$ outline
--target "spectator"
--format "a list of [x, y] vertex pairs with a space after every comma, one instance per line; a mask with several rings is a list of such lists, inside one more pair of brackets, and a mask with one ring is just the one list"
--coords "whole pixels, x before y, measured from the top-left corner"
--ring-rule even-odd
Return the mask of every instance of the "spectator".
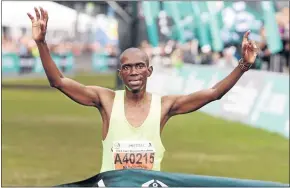
[[17, 53], [18, 51], [16, 44], [10, 39], [7, 36], [3, 35], [2, 36], [2, 52], [3, 54], [8, 53]]

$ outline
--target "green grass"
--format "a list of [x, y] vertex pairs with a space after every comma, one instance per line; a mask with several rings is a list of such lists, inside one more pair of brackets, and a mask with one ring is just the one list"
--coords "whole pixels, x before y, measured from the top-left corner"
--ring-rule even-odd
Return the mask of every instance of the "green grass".
[[[89, 85], [101, 85], [104, 87], [114, 87], [115, 79], [115, 74], [100, 74], [96, 76], [95, 74], [83, 74], [85, 73], [77, 75], [72, 79], [82, 82], [80, 83], [83, 83]], [[45, 76], [42, 78], [34, 79], [36, 78], [15, 79], [6, 79], [2, 80], [2, 84], [19, 85], [19, 84], [26, 85], [45, 85], [49, 86], [49, 83]]]
[[[101, 161], [101, 117], [96, 109], [81, 106], [73, 102], [61, 93], [53, 89], [47, 90], [32, 90], [2, 89], [2, 186], [51, 186], [85, 179], [99, 173]], [[239, 123], [212, 117], [200, 112], [174, 117], [168, 123], [162, 135], [163, 142], [167, 150], [162, 165], [162, 171], [206, 175], [275, 181], [289, 183], [289, 149], [288, 140], [276, 134], [253, 128]], [[113, 87], [114, 77], [102, 75], [102, 76], [82, 76], [74, 78], [85, 84], [96, 84], [108, 87]], [[21, 81], [5, 81], [12, 84], [17, 83], [49, 84], [44, 80], [33, 80]]]

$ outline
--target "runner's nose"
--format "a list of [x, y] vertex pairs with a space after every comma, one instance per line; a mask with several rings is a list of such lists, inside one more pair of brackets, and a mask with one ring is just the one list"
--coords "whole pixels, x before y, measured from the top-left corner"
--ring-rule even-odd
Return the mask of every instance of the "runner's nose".
[[136, 67], [134, 66], [133, 66], [130, 73], [131, 76], [136, 75], [140, 74], [139, 73]]

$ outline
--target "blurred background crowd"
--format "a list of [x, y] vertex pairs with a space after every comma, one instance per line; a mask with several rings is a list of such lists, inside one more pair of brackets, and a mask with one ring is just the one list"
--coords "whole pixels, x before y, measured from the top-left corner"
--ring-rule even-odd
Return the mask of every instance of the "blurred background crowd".
[[[36, 45], [31, 36], [31, 22], [27, 15], [27, 11], [35, 15], [33, 8], [40, 6], [48, 11], [49, 17], [46, 40], [54, 62], [66, 76], [86, 85], [93, 85], [113, 89], [124, 89], [122, 82], [117, 74], [118, 58], [121, 52], [130, 47], [139, 47], [148, 54], [154, 67], [153, 73], [148, 80], [146, 87], [147, 91], [161, 95], [179, 95], [192, 93], [212, 86], [227, 76], [237, 64], [241, 56], [241, 41], [245, 32], [251, 29], [250, 39], [255, 41], [260, 48], [260, 52], [252, 69], [246, 73], [222, 99], [207, 105], [196, 112], [172, 119], [163, 134], [163, 142], [167, 150], [162, 168], [164, 172], [186, 173], [200, 175], [285, 182], [289, 184], [289, 2], [283, 1], [94, 1], [3, 1], [2, 5], [2, 24], [1, 28], [2, 50], [1, 58], [2, 74], [2, 152], [3, 186], [52, 186], [88, 178], [99, 171], [101, 163], [101, 139], [102, 127], [101, 118], [94, 108], [83, 108], [51, 88], [46, 78]], [[175, 136], [180, 138], [176, 143]]]
[[[274, 17], [281, 42], [281, 48], [273, 52], [269, 47], [269, 36], [275, 38], [272, 33], [268, 33], [264, 25], [266, 16], [261, 9], [261, 2], [256, 2], [238, 2], [227, 5], [223, 3], [222, 8], [219, 9], [224, 25], [228, 25], [234, 22], [241, 22], [240, 25], [244, 24], [248, 26], [241, 29], [239, 25], [231, 26], [235, 28], [231, 31], [225, 27], [219, 26], [219, 35], [207, 34], [210, 37], [220, 37], [223, 43], [222, 48], [216, 49], [212, 48], [213, 39], [208, 39], [207, 42], [202, 42], [199, 35], [196, 27], [202, 27], [202, 25], [196, 25], [194, 16], [182, 15], [178, 18], [178, 14], [174, 15], [170, 13], [174, 9], [167, 9], [163, 2], [157, 2], [159, 7], [158, 12], [153, 20], [157, 26], [158, 34], [158, 43], [152, 44], [148, 36], [150, 32], [144, 5], [142, 7], [142, 2], [138, 2], [137, 7], [137, 22], [136, 30], [130, 34], [136, 36], [135, 46], [142, 48], [150, 57], [160, 64], [167, 66], [175, 65], [180, 67], [183, 63], [209, 65], [231, 68], [236, 66], [241, 57], [240, 38], [247, 28], [251, 30], [252, 24], [256, 27], [252, 38], [258, 45], [260, 49], [260, 53], [256, 63], [254, 69], [271, 71], [289, 73], [289, 7], [286, 3], [273, 2]], [[116, 65], [118, 56], [123, 49], [121, 48], [124, 39], [118, 39], [118, 35], [122, 35], [127, 30], [120, 26], [120, 19], [126, 18], [126, 12], [131, 17], [130, 7], [128, 2], [119, 2], [113, 5], [105, 2], [63, 2], [54, 1], [59, 6], [64, 6], [68, 9], [74, 10], [76, 13], [74, 18], [68, 18], [73, 22], [72, 27], [60, 28], [54, 27], [52, 23], [57, 20], [49, 20], [48, 29], [47, 40], [51, 53], [57, 56], [65, 58], [66, 54], [72, 54], [76, 61], [75, 62], [77, 67], [87, 67], [81, 65], [88, 65], [87, 70], [92, 65], [92, 61], [101, 62], [111, 65]], [[3, 22], [2, 29], [2, 55], [14, 53], [23, 58], [39, 57], [38, 51], [35, 43], [31, 37], [30, 21], [24, 12], [14, 12], [24, 19], [26, 24], [12, 25], [10, 21]], [[33, 11], [33, 5], [37, 5], [37, 1], [29, 6], [25, 11]], [[80, 13], [89, 18], [85, 21], [80, 18]], [[5, 15], [4, 10], [3, 18], [12, 19]], [[50, 16], [56, 14], [56, 12], [50, 11]], [[174, 33], [174, 28], [178, 28], [180, 30]], [[257, 14], [261, 19], [252, 17]], [[84, 27], [80, 29], [80, 24], [83, 22]], [[182, 41], [178, 35], [184, 35]], [[214, 2], [220, 7], [221, 2]], [[180, 26], [178, 22], [182, 22], [184, 26]], [[210, 6], [205, 11], [210, 12]], [[237, 14], [243, 8], [243, 13]], [[199, 19], [203, 19], [203, 14], [201, 14]], [[17, 15], [12, 15], [16, 19]], [[235, 20], [230, 18], [234, 16]], [[9, 3], [13, 6], [13, 2]], [[182, 31], [179, 27], [183, 27]]]

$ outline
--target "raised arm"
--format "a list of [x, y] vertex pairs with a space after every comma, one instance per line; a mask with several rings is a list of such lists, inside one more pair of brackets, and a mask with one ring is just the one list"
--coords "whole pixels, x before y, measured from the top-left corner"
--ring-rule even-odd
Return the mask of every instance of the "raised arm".
[[257, 53], [257, 47], [253, 42], [248, 40], [248, 37], [250, 33], [249, 31], [244, 34], [242, 45], [242, 50], [243, 58], [239, 61], [239, 65], [225, 78], [212, 87], [213, 88], [203, 90], [187, 95], [169, 96], [165, 96], [163, 100], [169, 105], [168, 116], [172, 116], [192, 112], [196, 110], [213, 101], [221, 99], [237, 82], [240, 79], [244, 72], [248, 70], [255, 61]]
[[46, 30], [47, 30], [48, 15], [47, 11], [42, 8], [40, 8], [41, 15], [36, 7], [35, 9], [36, 20], [31, 14], [27, 13], [32, 22], [32, 34], [33, 38], [37, 45], [40, 55], [40, 56], [46, 75], [51, 86], [58, 89], [70, 98], [76, 102], [83, 105], [89, 106], [93, 106], [100, 107], [100, 93], [110, 92], [110, 90], [103, 88], [95, 86], [86, 86], [79, 83], [71, 79], [64, 76], [57, 67], [52, 59], [47, 45], [45, 39]]

